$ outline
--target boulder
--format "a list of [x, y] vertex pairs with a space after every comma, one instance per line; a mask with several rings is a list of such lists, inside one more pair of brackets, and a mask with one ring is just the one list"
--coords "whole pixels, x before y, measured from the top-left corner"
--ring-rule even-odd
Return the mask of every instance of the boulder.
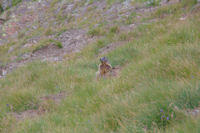
[[7, 70], [4, 68], [6, 67], [0, 66], [0, 77], [5, 76], [7, 74]]

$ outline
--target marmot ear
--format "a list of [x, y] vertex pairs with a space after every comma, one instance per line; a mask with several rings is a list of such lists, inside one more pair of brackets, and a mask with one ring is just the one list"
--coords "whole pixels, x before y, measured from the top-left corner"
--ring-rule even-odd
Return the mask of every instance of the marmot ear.
[[99, 61], [104, 62], [105, 61], [105, 57], [103, 57], [99, 59], [101, 60]]
[[108, 62], [108, 61], [107, 57], [102, 57], [104, 58], [104, 62]]

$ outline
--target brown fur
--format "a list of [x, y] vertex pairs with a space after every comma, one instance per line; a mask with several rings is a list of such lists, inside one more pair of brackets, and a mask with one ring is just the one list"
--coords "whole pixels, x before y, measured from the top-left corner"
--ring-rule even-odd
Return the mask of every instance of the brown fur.
[[112, 66], [110, 64], [106, 63], [103, 63], [99, 65], [100, 74], [103, 75], [104, 75], [112, 71]]
[[96, 78], [99, 79], [101, 77], [110, 76], [112, 73], [112, 66], [108, 63], [106, 62], [104, 62], [100, 64], [97, 72], [96, 73]]

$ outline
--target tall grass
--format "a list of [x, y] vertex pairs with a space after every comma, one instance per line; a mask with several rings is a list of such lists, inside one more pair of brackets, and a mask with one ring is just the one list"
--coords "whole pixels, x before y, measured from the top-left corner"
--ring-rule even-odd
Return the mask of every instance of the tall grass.
[[[96, 133], [115, 132], [124, 132], [129, 133], [136, 132], [140, 133], [145, 131], [152, 132], [186, 132], [190, 131], [195, 133], [199, 131], [199, 118], [196, 119], [186, 115], [184, 110], [193, 109], [199, 106], [200, 98], [199, 88], [200, 64], [199, 59], [200, 47], [198, 43], [200, 39], [199, 20], [199, 14], [192, 14], [188, 19], [183, 22], [174, 17], [169, 16], [158, 22], [141, 25], [131, 33], [133, 39], [106, 54], [113, 66], [119, 65], [121, 69], [119, 76], [96, 81], [95, 74], [97, 70], [98, 60], [98, 50], [113, 41], [113, 34], [118, 32], [117, 28], [111, 28], [109, 32], [110, 36], [106, 36], [101, 40], [87, 46], [84, 50], [65, 62], [58, 64], [53, 64], [45, 62], [33, 62], [22, 67], [11, 73], [4, 79], [0, 79], [0, 109], [2, 113], [0, 116], [0, 132], [32, 133], [39, 132], [44, 133], [49, 132], [56, 133], [67, 132], [71, 133], [78, 132]], [[49, 112], [34, 118], [27, 118], [18, 122], [14, 119], [16, 118], [9, 113], [14, 112], [22, 113], [27, 110], [33, 109], [37, 109], [42, 97], [59, 93], [61, 91], [65, 91], [66, 97], [58, 104], [56, 103], [48, 104]], [[120, 37], [119, 33], [114, 37]], [[91, 35], [100, 35], [95, 33]], [[12, 109], [6, 105], [12, 106]]]

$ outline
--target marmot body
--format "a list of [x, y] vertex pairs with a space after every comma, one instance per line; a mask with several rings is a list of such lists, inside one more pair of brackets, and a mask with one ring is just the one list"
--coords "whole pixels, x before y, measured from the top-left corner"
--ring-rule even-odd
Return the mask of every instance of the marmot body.
[[99, 79], [100, 77], [111, 76], [112, 74], [112, 69], [113, 69], [111, 65], [109, 63], [107, 58], [105, 57], [101, 58], [100, 59], [101, 64], [99, 64], [98, 71], [96, 73], [96, 78]]

